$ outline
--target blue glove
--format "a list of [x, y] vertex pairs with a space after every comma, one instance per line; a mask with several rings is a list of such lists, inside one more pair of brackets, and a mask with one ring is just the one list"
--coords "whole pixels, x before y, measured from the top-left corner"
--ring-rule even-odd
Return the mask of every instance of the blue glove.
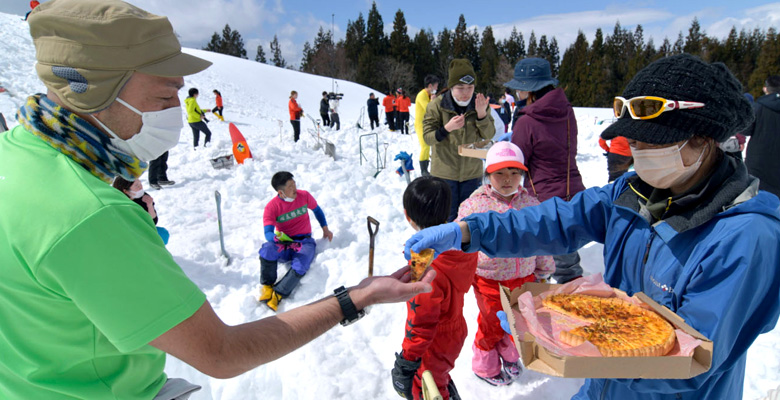
[[512, 131], [505, 133], [500, 136], [496, 139], [496, 142], [505, 141], [510, 141], [513, 133]]
[[167, 229], [162, 227], [157, 226], [159, 227], [156, 227], [158, 233], [162, 239], [165, 245], [168, 243], [170, 235]]
[[502, 310], [496, 313], [496, 314], [499, 319], [501, 328], [506, 332], [506, 333], [512, 335], [511, 330], [507, 317], [506, 313]]
[[403, 160], [410, 160], [412, 156], [407, 153], [402, 151], [394, 157], [394, 161]]
[[422, 250], [429, 248], [434, 249], [436, 256], [443, 252], [454, 248], [461, 249], [462, 233], [459, 225], [456, 221], [427, 228], [420, 231], [415, 234], [406, 242], [404, 253], [407, 260], [411, 258], [411, 252], [412, 250], [418, 253]]

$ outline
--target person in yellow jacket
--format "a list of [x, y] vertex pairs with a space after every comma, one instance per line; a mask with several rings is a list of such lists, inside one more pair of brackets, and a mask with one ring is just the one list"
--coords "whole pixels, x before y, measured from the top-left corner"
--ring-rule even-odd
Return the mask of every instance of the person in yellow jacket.
[[205, 113], [211, 110], [200, 108], [196, 100], [199, 94], [198, 88], [190, 88], [188, 92], [189, 96], [185, 100], [185, 104], [187, 115], [187, 120], [192, 130], [194, 147], [197, 148], [199, 144], [199, 133], [203, 132], [205, 136], [204, 146], [211, 141], [211, 132], [206, 124]]
[[430, 162], [430, 147], [425, 141], [423, 135], [423, 119], [429, 102], [436, 94], [440, 81], [438, 77], [434, 75], [427, 75], [424, 79], [424, 88], [417, 95], [415, 101], [415, 129], [421, 148], [419, 159], [420, 169], [423, 176], [431, 175], [428, 170]]

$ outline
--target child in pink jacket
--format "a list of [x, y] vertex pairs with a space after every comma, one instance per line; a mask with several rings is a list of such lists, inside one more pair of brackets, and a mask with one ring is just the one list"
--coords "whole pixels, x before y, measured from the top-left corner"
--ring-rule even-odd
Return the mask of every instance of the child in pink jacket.
[[[473, 284], [474, 292], [480, 312], [478, 319], [478, 329], [473, 346], [472, 368], [476, 376], [492, 385], [507, 385], [519, 377], [522, 372], [519, 363], [519, 355], [510, 336], [503, 331], [495, 312], [502, 310], [499, 294], [499, 284], [512, 289], [519, 287], [524, 283], [546, 278], [556, 270], [552, 256], [539, 256], [524, 258], [491, 258], [480, 252], [478, 256], [478, 265]], [[458, 221], [471, 214], [492, 211], [502, 213], [512, 209], [519, 209], [540, 204], [538, 200], [523, 188], [523, 179], [527, 170], [521, 150], [512, 142], [498, 142], [488, 151], [485, 175], [489, 182], [478, 189], [459, 206]]]

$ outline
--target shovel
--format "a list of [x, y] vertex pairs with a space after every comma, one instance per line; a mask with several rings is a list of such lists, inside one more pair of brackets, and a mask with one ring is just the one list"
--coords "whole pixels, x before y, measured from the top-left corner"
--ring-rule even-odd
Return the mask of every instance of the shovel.
[[[374, 249], [374, 240], [377, 233], [380, 222], [368, 215], [367, 220], [367, 224], [370, 240], [369, 261], [368, 274], [369, 278], [373, 276], [373, 271]], [[371, 228], [373, 224], [373, 229]]]

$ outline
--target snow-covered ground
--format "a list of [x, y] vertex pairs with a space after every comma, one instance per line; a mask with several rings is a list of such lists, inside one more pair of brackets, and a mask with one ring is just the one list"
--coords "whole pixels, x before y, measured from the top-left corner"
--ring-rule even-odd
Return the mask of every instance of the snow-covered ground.
[[[419, 154], [417, 136], [390, 133], [383, 125], [375, 134], [356, 127], [370, 92], [380, 93], [352, 82], [338, 81], [338, 90], [344, 93], [340, 115], [343, 129], [321, 133], [338, 149], [335, 161], [316, 148], [311, 121], [303, 121], [302, 141], [293, 144], [286, 103], [291, 89], [299, 92], [298, 100], [305, 112], [317, 117], [321, 92], [333, 88], [331, 79], [197, 50], [186, 51], [215, 62], [213, 66], [200, 74], [186, 78], [182, 101], [189, 87], [200, 88], [199, 104], [204, 108], [214, 106], [213, 88], [223, 93], [226, 121], [235, 123], [247, 139], [254, 157], [243, 165], [215, 171], [208, 159], [232, 153], [227, 123], [211, 118], [212, 144], [194, 151], [188, 127], [182, 132], [179, 145], [170, 152], [168, 175], [177, 185], [157, 191], [150, 191], [156, 202], [161, 224], [172, 233], [168, 248], [190, 278], [202, 288], [219, 316], [228, 324], [237, 324], [273, 315], [267, 307], [258, 304], [259, 266], [257, 252], [263, 240], [262, 211], [274, 194], [269, 178], [278, 170], [292, 171], [299, 188], [312, 192], [324, 211], [334, 235], [333, 242], [322, 241], [320, 228], [313, 229], [318, 245], [315, 263], [291, 298], [280, 303], [282, 312], [331, 294], [337, 286], [356, 284], [367, 272], [369, 243], [365, 217], [371, 216], [380, 221], [375, 253], [375, 274], [387, 274], [406, 264], [402, 252], [404, 242], [413, 232], [403, 217], [401, 196], [407, 183], [393, 171], [401, 164], [391, 161], [401, 151]], [[406, 309], [403, 303], [374, 307], [366, 318], [348, 328], [336, 327], [308, 345], [279, 360], [229, 380], [211, 379], [171, 356], [166, 368], [168, 375], [187, 379], [204, 387], [191, 399], [283, 399], [398, 398], [390, 385], [390, 370], [403, 338]], [[556, 378], [529, 371], [509, 387], [496, 388], [476, 379], [471, 371], [472, 344], [478, 310], [471, 294], [467, 295], [464, 313], [471, 332], [451, 374], [463, 398], [540, 399], [565, 399], [577, 391], [583, 380]], [[11, 127], [17, 124], [14, 115], [27, 95], [46, 90], [34, 74], [34, 50], [26, 25], [19, 16], [0, 14], [0, 85], [9, 90], [0, 94], [0, 110]], [[607, 183], [606, 163], [596, 138], [612, 119], [610, 109], [576, 108], [579, 129], [578, 166], [588, 187]], [[749, 351], [744, 399], [757, 399], [780, 383], [780, 331], [776, 329], [758, 339]], [[220, 255], [214, 192], [221, 191], [226, 248], [234, 260], [228, 267]], [[602, 245], [593, 244], [580, 251], [587, 274], [603, 270]], [[361, 141], [365, 157], [361, 161]], [[280, 265], [280, 275], [288, 266]], [[367, 127], [367, 116], [360, 124]]]

